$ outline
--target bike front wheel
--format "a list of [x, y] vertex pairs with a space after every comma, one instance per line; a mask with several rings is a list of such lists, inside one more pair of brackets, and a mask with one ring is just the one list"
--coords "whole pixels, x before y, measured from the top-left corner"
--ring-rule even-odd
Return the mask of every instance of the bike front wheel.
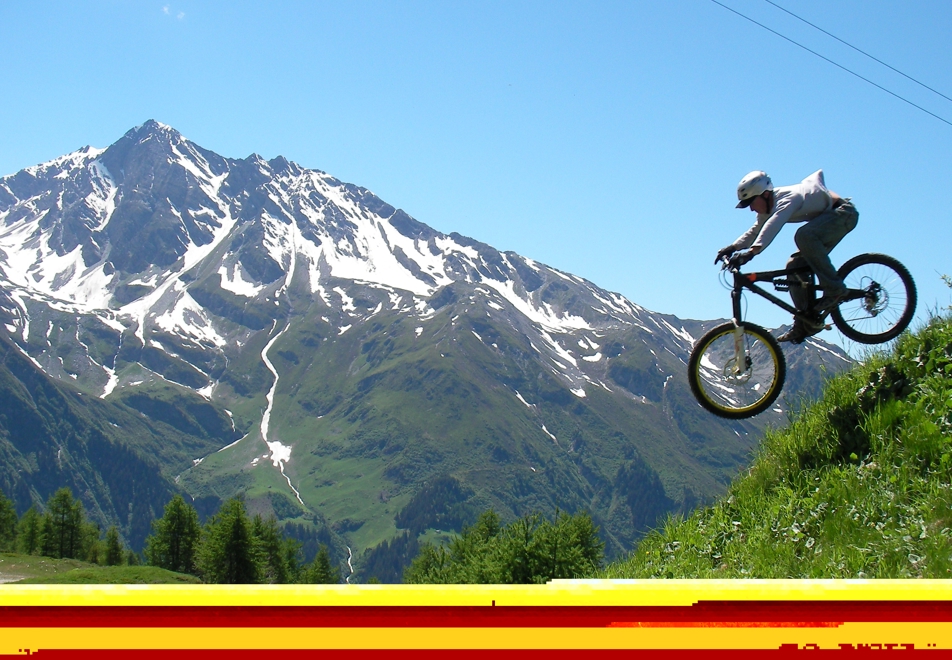
[[849, 290], [848, 297], [830, 312], [834, 325], [847, 337], [863, 344], [874, 344], [886, 342], [898, 336], [910, 323], [915, 312], [917, 296], [915, 284], [909, 271], [896, 259], [883, 254], [863, 254], [849, 260], [840, 269], [838, 273]]
[[716, 327], [698, 340], [691, 354], [688, 366], [688, 379], [692, 392], [702, 407], [718, 416], [731, 419], [740, 419], [754, 416], [766, 410], [779, 396], [785, 379], [786, 367], [783, 353], [778, 342], [766, 329], [743, 321], [737, 328], [732, 322]]

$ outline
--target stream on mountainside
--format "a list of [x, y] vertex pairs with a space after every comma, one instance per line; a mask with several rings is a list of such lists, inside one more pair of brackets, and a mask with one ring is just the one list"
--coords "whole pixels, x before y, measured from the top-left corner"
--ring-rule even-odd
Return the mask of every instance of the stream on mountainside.
[[[268, 343], [262, 351], [261, 356], [265, 365], [274, 377], [272, 386], [266, 397], [267, 405], [260, 426], [262, 438], [271, 452], [271, 459], [275, 467], [278, 467], [300, 504], [306, 508], [298, 490], [294, 487], [289, 477], [285, 472], [284, 464], [290, 460], [291, 448], [278, 441], [271, 442], [267, 439], [271, 415], [274, 403], [274, 399], [279, 379], [278, 372], [268, 357], [268, 352], [276, 342], [290, 327], [290, 321], [284, 329], [275, 335]], [[272, 330], [276, 325], [277, 321], [275, 321]]]

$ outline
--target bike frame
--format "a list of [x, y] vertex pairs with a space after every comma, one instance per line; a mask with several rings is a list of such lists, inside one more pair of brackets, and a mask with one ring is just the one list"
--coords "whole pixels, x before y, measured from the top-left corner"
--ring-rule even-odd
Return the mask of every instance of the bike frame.
[[[733, 318], [735, 325], [741, 322], [741, 299], [743, 290], [747, 289], [787, 311], [796, 317], [802, 317], [811, 310], [798, 310], [792, 305], [786, 302], [757, 286], [754, 282], [764, 282], [784, 286], [788, 289], [792, 287], [801, 287], [805, 289], [822, 290], [822, 287], [815, 284], [813, 271], [807, 267], [770, 271], [742, 273], [735, 269], [730, 269], [734, 279], [733, 289], [731, 293]], [[805, 276], [805, 280], [792, 279], [788, 276], [798, 274]]]
[[[734, 338], [735, 358], [730, 369], [735, 377], [742, 377], [749, 365], [744, 344], [744, 333], [741, 324], [742, 318], [741, 300], [744, 289], [749, 290], [792, 314], [796, 318], [801, 318], [814, 322], [818, 320], [812, 317], [813, 308], [799, 310], [785, 301], [757, 286], [755, 282], [771, 283], [779, 290], [788, 290], [792, 287], [801, 287], [814, 292], [823, 290], [822, 286], [816, 284], [815, 275], [809, 267], [758, 272], [742, 273], [736, 268], [729, 268], [734, 280], [731, 296], [732, 300], [732, 319], [735, 327]], [[848, 289], [843, 300], [852, 300], [864, 297], [865, 291], [857, 289]], [[790, 275], [802, 275], [803, 279], [791, 278]]]

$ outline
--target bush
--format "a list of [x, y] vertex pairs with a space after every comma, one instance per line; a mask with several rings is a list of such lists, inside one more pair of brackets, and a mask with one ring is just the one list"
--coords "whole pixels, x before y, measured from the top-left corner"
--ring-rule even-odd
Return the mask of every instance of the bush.
[[543, 583], [552, 579], [571, 579], [591, 576], [600, 568], [605, 544], [598, 538], [598, 530], [587, 513], [570, 515], [557, 511], [553, 522], [536, 513], [527, 515], [502, 528], [498, 515], [491, 510], [481, 515], [475, 524], [465, 528], [460, 536], [453, 540], [448, 550], [428, 543], [422, 545], [418, 555], [404, 573], [404, 583], [491, 583], [522, 584]]

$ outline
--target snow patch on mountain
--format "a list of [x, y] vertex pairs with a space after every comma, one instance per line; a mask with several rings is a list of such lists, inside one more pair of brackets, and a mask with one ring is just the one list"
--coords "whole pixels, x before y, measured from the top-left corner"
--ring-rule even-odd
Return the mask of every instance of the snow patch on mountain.
[[60, 254], [49, 245], [49, 239], [57, 227], [50, 227], [44, 231], [40, 229], [39, 222], [48, 213], [44, 211], [34, 223], [16, 222], [4, 231], [0, 231], [0, 254], [5, 256], [0, 266], [3, 276], [11, 283], [30, 291], [56, 299], [67, 300], [88, 309], [104, 307], [109, 297], [109, 289], [113, 276], [104, 274], [102, 266], [87, 269], [83, 260], [81, 245], [75, 247], [71, 252]]
[[255, 298], [266, 286], [257, 284], [252, 279], [245, 279], [244, 273], [240, 263], [235, 263], [230, 267], [223, 265], [219, 268], [218, 273], [221, 277], [220, 285], [222, 289], [244, 297]]
[[94, 232], [101, 231], [109, 221], [116, 207], [116, 197], [118, 189], [106, 167], [99, 160], [95, 160], [89, 165], [92, 176], [91, 181], [94, 189], [85, 199], [88, 206], [95, 212], [99, 219], [99, 223], [94, 227], [89, 228]]
[[173, 282], [176, 296], [175, 301], [168, 311], [155, 317], [154, 322], [160, 328], [170, 333], [187, 336], [206, 346], [224, 347], [228, 341], [216, 331], [213, 324], [205, 311], [184, 289], [183, 285], [179, 282]]
[[515, 291], [515, 283], [511, 280], [500, 282], [492, 279], [484, 278], [482, 283], [492, 288], [515, 307], [519, 312], [544, 329], [557, 332], [565, 332], [575, 330], [593, 329], [583, 318], [566, 313], [560, 315], [554, 312], [550, 306], [544, 304], [538, 307], [533, 304], [530, 299], [525, 299]]
[[81, 149], [59, 157], [47, 162], [25, 168], [23, 171], [37, 178], [44, 176], [53, 170], [62, 170], [56, 176], [63, 178], [67, 178], [69, 170], [74, 170], [78, 168], [84, 167], [91, 161], [99, 157], [106, 150], [86, 146]]

